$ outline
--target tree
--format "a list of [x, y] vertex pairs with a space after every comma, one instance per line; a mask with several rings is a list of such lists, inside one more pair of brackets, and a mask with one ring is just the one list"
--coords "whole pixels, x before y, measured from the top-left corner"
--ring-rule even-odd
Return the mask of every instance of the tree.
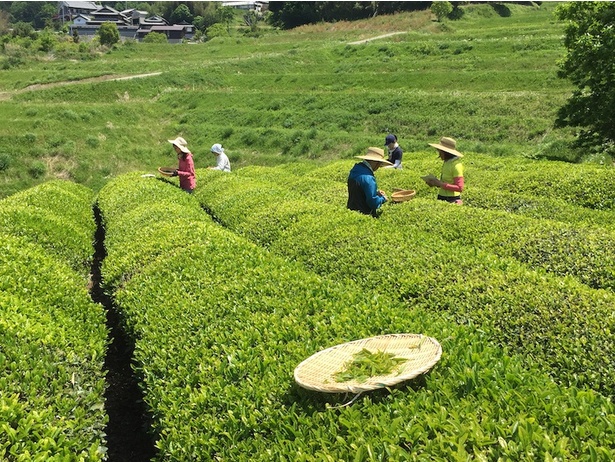
[[438, 22], [439, 22], [453, 11], [453, 7], [451, 3], [447, 1], [434, 1], [431, 6], [431, 12], [436, 15]]
[[53, 49], [55, 44], [56, 44], [56, 40], [51, 30], [46, 27], [39, 35], [40, 46], [39, 47], [40, 51], [49, 52]]
[[269, 20], [272, 25], [286, 29], [290, 29], [304, 24], [315, 23], [322, 21], [339, 21], [344, 20], [349, 21], [371, 17], [381, 14], [391, 14], [401, 11], [421, 10], [429, 7], [432, 2], [416, 1], [360, 1], [356, 2], [340, 1], [270, 1], [269, 6], [270, 15]]
[[57, 2], [44, 2], [22, 1], [11, 2], [10, 10], [9, 10], [14, 22], [26, 22], [31, 24], [36, 29], [42, 29], [50, 22], [52, 18], [57, 12]]
[[9, 25], [9, 12], [0, 10], [0, 35], [2, 35], [8, 33], [10, 28]]
[[230, 35], [230, 28], [233, 21], [235, 17], [235, 9], [229, 6], [224, 6], [217, 9], [216, 12], [219, 22], [225, 24], [227, 28], [227, 31]]
[[170, 22], [173, 24], [187, 23], [191, 23], [193, 18], [192, 14], [186, 5], [181, 4], [174, 10], [170, 17]]
[[598, 146], [602, 144], [613, 145], [615, 139], [615, 60], [615, 3], [607, 2], [572, 2], [558, 6], [556, 13], [558, 19], [566, 21], [564, 43], [567, 52], [560, 64], [559, 77], [568, 79], [577, 87], [563, 107], [559, 109], [556, 123], [559, 127], [570, 126], [583, 128], [577, 141], [582, 145]]
[[105, 22], [99, 27], [98, 34], [101, 45], [112, 46], [120, 40], [119, 32], [115, 23]]

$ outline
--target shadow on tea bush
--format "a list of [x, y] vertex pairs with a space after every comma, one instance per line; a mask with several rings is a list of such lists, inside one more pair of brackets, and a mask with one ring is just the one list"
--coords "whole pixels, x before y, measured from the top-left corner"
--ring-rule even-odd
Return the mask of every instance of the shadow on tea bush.
[[571, 144], [564, 140], [556, 140], [550, 143], [546, 143], [540, 147], [534, 155], [533, 158], [540, 159], [560, 161], [574, 163], [579, 162], [583, 155], [578, 149], [574, 148]]

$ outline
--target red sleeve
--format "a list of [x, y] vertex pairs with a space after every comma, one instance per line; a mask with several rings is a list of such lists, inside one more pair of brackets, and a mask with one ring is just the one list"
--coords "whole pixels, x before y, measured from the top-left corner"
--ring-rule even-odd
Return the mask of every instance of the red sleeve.
[[195, 174], [194, 165], [192, 156], [187, 156], [187, 158], [182, 162], [180, 162], [180, 165], [178, 171], [178, 175], [187, 177], [194, 176]]
[[461, 193], [463, 191], [464, 185], [464, 178], [465, 177], [461, 176], [460, 177], [456, 177], [452, 180], [454, 180], [454, 184], [450, 184], [446, 183], [442, 186], [442, 189], [446, 189], [447, 190]]

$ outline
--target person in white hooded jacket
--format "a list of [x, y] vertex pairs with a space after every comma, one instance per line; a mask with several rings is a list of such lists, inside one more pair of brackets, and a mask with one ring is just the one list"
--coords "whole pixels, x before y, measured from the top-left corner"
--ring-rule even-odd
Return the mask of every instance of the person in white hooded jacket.
[[221, 145], [217, 143], [212, 146], [211, 151], [216, 157], [216, 167], [209, 167], [209, 169], [215, 170], [219, 170], [227, 172], [230, 172], [231, 170], [230, 162]]

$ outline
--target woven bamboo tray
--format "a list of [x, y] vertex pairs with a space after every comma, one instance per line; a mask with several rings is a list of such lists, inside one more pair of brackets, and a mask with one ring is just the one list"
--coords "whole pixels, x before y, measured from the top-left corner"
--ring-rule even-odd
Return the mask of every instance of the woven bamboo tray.
[[395, 202], [402, 202], [410, 200], [416, 195], [416, 191], [414, 190], [394, 190], [394, 191], [391, 196], [392, 201]]
[[[391, 386], [413, 378], [426, 372], [434, 366], [440, 358], [442, 353], [441, 345], [433, 338], [417, 334], [389, 334], [349, 342], [319, 351], [302, 362], [295, 368], [294, 377], [297, 384], [304, 388], [325, 393], [360, 393]], [[336, 382], [335, 374], [345, 369], [355, 355], [365, 348], [372, 353], [381, 352], [390, 353], [399, 358], [406, 358], [405, 362], [397, 366], [390, 374], [382, 376], [373, 376], [364, 381], [351, 380], [344, 382]]]
[[159, 167], [158, 169], [159, 173], [160, 173], [165, 176], [172, 176], [174, 172], [176, 169], [172, 167]]

